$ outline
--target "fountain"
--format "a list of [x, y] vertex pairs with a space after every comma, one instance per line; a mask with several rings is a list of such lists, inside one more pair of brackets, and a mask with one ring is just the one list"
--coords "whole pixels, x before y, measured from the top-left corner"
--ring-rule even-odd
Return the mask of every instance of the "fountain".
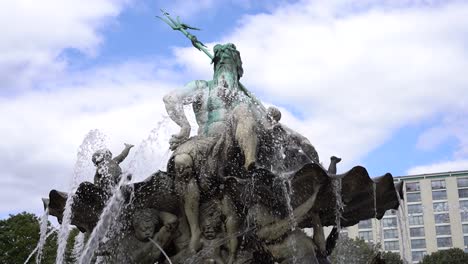
[[[165, 171], [156, 171], [143, 181], [129, 182], [130, 178], [123, 174], [119, 164], [128, 154], [132, 146], [127, 143], [123, 153], [114, 158], [109, 150], [99, 148], [91, 157], [96, 167], [94, 182], [81, 182], [73, 193], [68, 194], [54, 190], [50, 192], [47, 210], [64, 224], [74, 225], [88, 237], [87, 241], [79, 241], [75, 253], [79, 263], [261, 263], [330, 263], [328, 258], [338, 237], [340, 228], [357, 224], [361, 220], [373, 218], [381, 219], [387, 210], [399, 208], [398, 192], [402, 189], [394, 186], [392, 174], [371, 179], [365, 168], [358, 166], [343, 174], [337, 174], [336, 165], [341, 159], [332, 156], [328, 171], [321, 165], [317, 152], [308, 139], [281, 123], [281, 112], [275, 107], [266, 108], [239, 81], [243, 74], [241, 57], [234, 44], [215, 45], [213, 54], [188, 30], [194, 28], [173, 19], [165, 11], [163, 21], [189, 38], [194, 46], [208, 55], [214, 64], [214, 78], [209, 81], [192, 81], [184, 89], [172, 92], [163, 98], [169, 118], [180, 127], [180, 132], [172, 136], [169, 142], [171, 153]], [[196, 136], [190, 137], [191, 128], [184, 111], [184, 105], [192, 104], [199, 128]], [[143, 154], [138, 154], [126, 172], [130, 174], [135, 173]], [[332, 233], [326, 239], [323, 226], [334, 226]], [[302, 228], [314, 228], [314, 237], [307, 236]], [[152, 131], [151, 141], [158, 136], [157, 131]], [[152, 160], [152, 164], [159, 164], [161, 160]], [[63, 259], [58, 258], [56, 263], [62, 263]]]

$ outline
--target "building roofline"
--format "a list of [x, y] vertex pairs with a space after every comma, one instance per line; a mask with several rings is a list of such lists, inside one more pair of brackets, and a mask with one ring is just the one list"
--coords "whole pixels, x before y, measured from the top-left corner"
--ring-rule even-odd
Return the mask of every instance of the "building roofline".
[[401, 176], [393, 176], [394, 180], [398, 181], [403, 180], [403, 181], [412, 180], [416, 180], [430, 178], [440, 178], [451, 177], [468, 176], [468, 170], [462, 170], [458, 171], [454, 171], [442, 172], [434, 173], [420, 174]]

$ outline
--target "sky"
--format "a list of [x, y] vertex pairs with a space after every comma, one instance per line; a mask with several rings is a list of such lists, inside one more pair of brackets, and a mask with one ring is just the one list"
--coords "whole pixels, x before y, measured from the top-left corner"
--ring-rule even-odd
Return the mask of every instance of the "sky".
[[[216, 43], [234, 42], [242, 56], [244, 75], [241, 82], [265, 104], [277, 106], [283, 113], [282, 123], [308, 137], [317, 150], [324, 165], [328, 166], [330, 155], [342, 157], [337, 171], [344, 172], [357, 165], [365, 166], [371, 176], [379, 176], [389, 172], [396, 176], [468, 169], [468, 1], [395, 0], [265, 1], [241, 0], [160, 1], [140, 0], [8, 0], [0, 2], [0, 120], [0, 218], [23, 211], [40, 214], [43, 209], [40, 197], [47, 197], [51, 188], [69, 192], [75, 182], [92, 181], [94, 173], [90, 158], [89, 142], [101, 142], [116, 155], [123, 149], [123, 143], [136, 144], [122, 167], [134, 175], [134, 180], [141, 180], [156, 170], [164, 168], [169, 153], [167, 142], [171, 134], [178, 132], [177, 126], [167, 117], [162, 100], [164, 95], [192, 80], [211, 80], [212, 66], [207, 56], [194, 48], [182, 34], [171, 29], [156, 17], [163, 8], [174, 17], [179, 16], [184, 23], [203, 29], [193, 33], [211, 49]], [[193, 122], [193, 113], [187, 108], [187, 112]]]

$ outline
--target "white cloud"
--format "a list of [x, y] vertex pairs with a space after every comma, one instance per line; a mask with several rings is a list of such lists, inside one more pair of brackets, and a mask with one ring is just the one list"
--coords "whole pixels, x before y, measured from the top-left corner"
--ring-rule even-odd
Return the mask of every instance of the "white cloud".
[[[296, 4], [282, 6], [270, 14], [247, 15], [242, 18], [241, 23], [231, 34], [223, 38], [224, 42], [234, 42], [240, 51], [244, 62], [244, 84], [264, 99], [272, 103], [295, 108], [301, 117], [295, 128], [311, 138], [323, 157], [335, 154], [343, 157], [343, 167], [348, 168], [385, 141], [398, 129], [406, 125], [424, 120], [440, 113], [455, 112], [468, 113], [467, 103], [468, 99], [468, 76], [464, 73], [468, 67], [468, 51], [466, 47], [468, 28], [468, 4], [459, 2], [423, 4], [424, 1], [401, 1], [394, 4], [387, 2], [383, 5], [376, 1], [333, 1], [328, 4], [320, 1], [303, 1]], [[177, 51], [177, 57], [180, 63], [186, 65], [190, 74], [194, 71], [200, 76], [210, 76], [211, 68], [202, 54], [192, 48]]]
[[[354, 165], [365, 155], [381, 144], [402, 126], [429, 118], [442, 113], [448, 117], [457, 112], [461, 115], [468, 113], [467, 75], [468, 53], [465, 47], [468, 28], [468, 5], [458, 3], [443, 5], [437, 9], [415, 6], [410, 8], [370, 5], [354, 13], [349, 12], [351, 5], [360, 1], [335, 2], [325, 5], [310, 3], [285, 4], [271, 13], [245, 16], [232, 33], [221, 40], [235, 42], [242, 55], [245, 73], [243, 83], [265, 101], [284, 107], [282, 122], [309, 137], [326, 165], [331, 154], [343, 157], [342, 171]], [[156, 137], [152, 131], [165, 111], [161, 101], [162, 95], [169, 90], [182, 85], [179, 80], [181, 72], [174, 72], [169, 65], [155, 65], [145, 62], [124, 63], [73, 74], [66, 70], [66, 62], [57, 57], [64, 48], [75, 48], [91, 54], [96, 51], [102, 38], [99, 32], [103, 23], [119, 14], [122, 2], [102, 1], [100, 7], [89, 12], [81, 3], [76, 15], [64, 15], [59, 17], [71, 17], [72, 22], [48, 21], [53, 5], [48, 5], [36, 12], [43, 14], [45, 22], [29, 29], [26, 23], [19, 25], [16, 33], [1, 24], [9, 34], [5, 45], [0, 46], [0, 54], [19, 54], [24, 56], [11, 56], [13, 63], [0, 62], [0, 75], [16, 76], [11, 78], [0, 77], [2, 88], [15, 88], [39, 82], [49, 89], [27, 92], [8, 99], [0, 99], [0, 114], [2, 118], [0, 166], [1, 192], [0, 212], [11, 212], [20, 209], [36, 211], [40, 209], [40, 198], [52, 188], [66, 190], [72, 171], [76, 150], [84, 136], [90, 129], [98, 128], [109, 137], [109, 149], [118, 154], [124, 142], [137, 143], [144, 139]], [[212, 67], [205, 55], [192, 48], [175, 48], [175, 62], [186, 67], [185, 75], [197, 79], [209, 79], [212, 75]], [[167, 129], [160, 138], [162, 143], [149, 141], [134, 150], [154, 152], [158, 158], [168, 148], [162, 145], [176, 127], [168, 121]], [[60, 78], [45, 82], [42, 73], [48, 67], [63, 73]], [[140, 177], [161, 163], [150, 155], [145, 161], [150, 166], [139, 170]], [[59, 34], [49, 32], [50, 24], [57, 24]], [[41, 36], [45, 39], [38, 49], [30, 43], [39, 42]], [[74, 14], [74, 4], [69, 7], [61, 7]], [[45, 63], [39, 68], [34, 65], [41, 62]], [[294, 115], [284, 109], [294, 109]], [[24, 67], [14, 68], [15, 63]], [[27, 33], [35, 28], [34, 34]]]
[[423, 165], [414, 167], [408, 170], [407, 173], [409, 175], [426, 174], [430, 173], [447, 172], [454, 171], [467, 170], [468, 166], [468, 159], [459, 159], [461, 160], [440, 162], [428, 165]]
[[[167, 153], [169, 136], [178, 129], [167, 118], [157, 138], [151, 131], [163, 118], [165, 111], [162, 98], [165, 93], [175, 88], [172, 84], [135, 77], [135, 73], [128, 72], [129, 66], [112, 65], [113, 77], [101, 75], [95, 79], [90, 75], [86, 76], [87, 81], [77, 85], [73, 85], [51, 92], [26, 92], [16, 98], [2, 101], [0, 105], [3, 126], [0, 135], [1, 139], [0, 144], [0, 186], [2, 190], [0, 196], [0, 212], [14, 211], [19, 209], [37, 212], [41, 207], [40, 197], [47, 196], [50, 189], [68, 190], [78, 147], [89, 130], [98, 129], [107, 136], [108, 147], [116, 156], [123, 148], [123, 143], [128, 142], [136, 145], [123, 168], [131, 165], [138, 175], [133, 175], [140, 180], [165, 164], [160, 160], [163, 153]], [[136, 152], [155, 152], [144, 168], [140, 163], [131, 162]], [[153, 68], [140, 66], [137, 70], [137, 76], [146, 76], [153, 72]], [[93, 173], [84, 178], [92, 181]], [[145, 144], [139, 144], [146, 138]], [[96, 72], [107, 72], [108, 69]], [[148, 140], [149, 134], [154, 136]]]
[[82, 1], [66, 0], [51, 0], [41, 1], [19, 0], [17, 1], [2, 1], [0, 5], [0, 32], [2, 32], [2, 40], [0, 44], [0, 93], [11, 93], [21, 89], [28, 88], [38, 82], [55, 78], [61, 73], [67, 63], [66, 58], [60, 58], [61, 53], [66, 49], [74, 49], [89, 55], [95, 54], [102, 40], [100, 30], [119, 14], [127, 0], [86, 0]]

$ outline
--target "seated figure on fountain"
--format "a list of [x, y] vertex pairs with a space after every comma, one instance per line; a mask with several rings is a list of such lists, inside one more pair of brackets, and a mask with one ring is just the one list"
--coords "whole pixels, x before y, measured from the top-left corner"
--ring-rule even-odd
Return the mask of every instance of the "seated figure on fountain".
[[[212, 81], [199, 80], [188, 83], [184, 89], [175, 91], [165, 96], [164, 101], [168, 116], [181, 127], [180, 133], [173, 135], [170, 141], [170, 148], [174, 151], [168, 166], [168, 171], [174, 173], [177, 192], [181, 198], [185, 215], [190, 228], [191, 238], [189, 247], [194, 253], [201, 248], [200, 240], [201, 232], [199, 222], [199, 212], [200, 200], [215, 196], [221, 196], [223, 214], [226, 218], [225, 225], [227, 236], [231, 238], [228, 244], [229, 254], [229, 263], [233, 263], [238, 245], [237, 238], [233, 235], [238, 231], [239, 219], [231, 196], [227, 190], [219, 190], [220, 185], [225, 187], [226, 178], [233, 176], [242, 178], [259, 166], [281, 171], [297, 169], [306, 162], [318, 163], [318, 155], [315, 149], [305, 137], [279, 123], [281, 112], [275, 108], [265, 109], [245, 88], [239, 81], [243, 73], [241, 58], [234, 44], [218, 45], [214, 46], [214, 76]], [[183, 105], [192, 104], [196, 119], [199, 127], [197, 136], [189, 138], [191, 127], [185, 115]], [[272, 160], [285, 160], [277, 155], [286, 155], [288, 162], [276, 162]], [[284, 151], [277, 151], [280, 146], [284, 146]], [[276, 155], [277, 159], [272, 158]]]
[[116, 186], [119, 182], [121, 177], [122, 171], [119, 165], [122, 161], [123, 162], [128, 155], [130, 150], [134, 145], [129, 144], [125, 143], [125, 147], [121, 154], [113, 158], [112, 157], [112, 153], [107, 149], [102, 149], [95, 152], [92, 157], [92, 161], [96, 168], [96, 172], [94, 178], [94, 184], [98, 187], [102, 189], [108, 194], [110, 194], [112, 190], [112, 187]]
[[[243, 73], [241, 58], [234, 44], [227, 44], [214, 46], [214, 79], [210, 81], [199, 80], [188, 83], [184, 90], [172, 92], [164, 97], [165, 106], [169, 115], [181, 128], [180, 133], [173, 136], [170, 142], [170, 147], [174, 152], [169, 165], [175, 173], [176, 189], [181, 197], [185, 214], [190, 228], [191, 238], [189, 247], [194, 252], [198, 251], [201, 246], [200, 240], [201, 234], [199, 223], [199, 215], [200, 193], [204, 194], [211, 193], [216, 186], [223, 182], [226, 171], [230, 166], [240, 170], [247, 171], [255, 166], [257, 155], [258, 135], [260, 131], [262, 117], [260, 105], [249, 96], [239, 81]], [[238, 221], [231, 198], [227, 195], [222, 195], [223, 213], [226, 218], [225, 224], [228, 235], [233, 234], [237, 231]], [[183, 109], [185, 104], [192, 104], [199, 127], [197, 136], [189, 138], [191, 128]], [[237, 245], [237, 238], [233, 237], [229, 243], [229, 263], [233, 263]], [[236, 146], [241, 154], [232, 159], [228, 157]], [[242, 162], [241, 166], [237, 167], [232, 163], [236, 158]]]

